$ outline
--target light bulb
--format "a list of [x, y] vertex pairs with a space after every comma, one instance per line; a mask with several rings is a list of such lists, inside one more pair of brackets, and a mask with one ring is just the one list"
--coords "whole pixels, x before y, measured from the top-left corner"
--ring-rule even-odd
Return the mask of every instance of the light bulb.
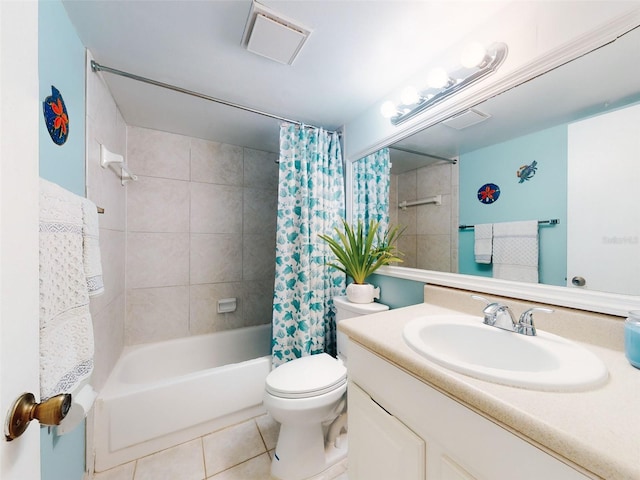
[[412, 86], [407, 86], [402, 92], [401, 96], [401, 100], [404, 105], [412, 105], [418, 103], [420, 99], [420, 96], [416, 88]]
[[427, 83], [429, 87], [438, 89], [446, 87], [450, 82], [450, 78], [448, 74], [444, 68], [440, 67], [432, 68], [427, 75]]
[[385, 101], [381, 106], [380, 111], [383, 117], [386, 118], [390, 118], [397, 114], [397, 109], [395, 105], [392, 101]]
[[485, 47], [481, 43], [477, 42], [473, 42], [469, 44], [462, 50], [460, 59], [463, 66], [467, 68], [472, 68], [480, 66], [484, 61], [486, 57], [487, 52]]

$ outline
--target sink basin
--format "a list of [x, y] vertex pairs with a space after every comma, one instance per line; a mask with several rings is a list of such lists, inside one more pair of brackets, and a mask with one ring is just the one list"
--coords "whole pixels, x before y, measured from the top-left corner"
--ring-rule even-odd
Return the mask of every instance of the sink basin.
[[466, 375], [500, 384], [536, 390], [561, 391], [579, 391], [597, 387], [607, 382], [608, 372], [602, 361], [587, 349], [567, 339], [538, 330], [538, 336], [527, 336], [486, 325], [480, 317], [465, 315], [434, 315], [413, 319], [405, 327], [403, 333], [404, 340], [414, 351], [437, 364]]

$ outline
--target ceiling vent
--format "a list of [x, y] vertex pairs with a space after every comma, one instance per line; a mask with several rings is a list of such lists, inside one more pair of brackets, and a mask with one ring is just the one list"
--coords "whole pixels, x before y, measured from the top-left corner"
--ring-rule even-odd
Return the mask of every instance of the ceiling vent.
[[283, 64], [291, 65], [300, 51], [311, 31], [283, 17], [257, 2], [252, 2], [251, 10], [246, 24], [242, 42], [243, 46], [249, 51]]
[[469, 109], [469, 110], [443, 121], [442, 124], [454, 129], [461, 130], [482, 122], [490, 118], [491, 115], [473, 109]]

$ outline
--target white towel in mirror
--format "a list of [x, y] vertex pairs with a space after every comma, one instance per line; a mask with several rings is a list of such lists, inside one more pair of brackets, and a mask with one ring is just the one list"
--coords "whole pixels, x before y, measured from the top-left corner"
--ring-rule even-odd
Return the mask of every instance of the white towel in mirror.
[[537, 220], [528, 221], [497, 223], [493, 225], [493, 278], [533, 283], [538, 283], [538, 224]]

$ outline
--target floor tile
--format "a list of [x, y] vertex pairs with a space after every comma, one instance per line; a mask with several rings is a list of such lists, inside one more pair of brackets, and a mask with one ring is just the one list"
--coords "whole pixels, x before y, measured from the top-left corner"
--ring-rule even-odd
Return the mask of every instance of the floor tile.
[[271, 450], [275, 448], [277, 441], [279, 433], [280, 428], [280, 424], [273, 419], [270, 414], [266, 414], [255, 419], [259, 429], [261, 435], [266, 445], [267, 450]]
[[270, 468], [271, 462], [268, 454], [264, 453], [241, 464], [231, 468], [209, 478], [209, 480], [270, 480]]
[[106, 471], [97, 473], [94, 473], [93, 480], [133, 480], [134, 476], [135, 466], [135, 462], [131, 462]]
[[252, 420], [230, 427], [203, 437], [204, 456], [207, 476], [212, 476], [220, 472], [266, 452], [264, 444], [254, 420]]
[[203, 480], [205, 476], [202, 447], [202, 440], [200, 438], [140, 459], [137, 462], [134, 480]]

